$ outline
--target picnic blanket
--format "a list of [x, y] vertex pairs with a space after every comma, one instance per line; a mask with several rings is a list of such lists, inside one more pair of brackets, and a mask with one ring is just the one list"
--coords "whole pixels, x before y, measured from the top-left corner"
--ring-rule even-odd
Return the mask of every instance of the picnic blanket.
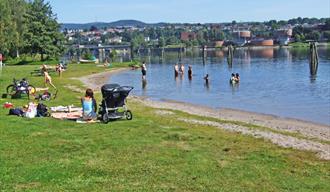
[[80, 107], [75, 107], [72, 105], [68, 106], [62, 106], [50, 107], [50, 110], [53, 112], [78, 112], [82, 113], [82, 108]]
[[56, 112], [51, 114], [51, 117], [58, 119], [65, 120], [75, 120], [79, 119], [82, 115], [82, 111], [76, 111], [72, 112]]

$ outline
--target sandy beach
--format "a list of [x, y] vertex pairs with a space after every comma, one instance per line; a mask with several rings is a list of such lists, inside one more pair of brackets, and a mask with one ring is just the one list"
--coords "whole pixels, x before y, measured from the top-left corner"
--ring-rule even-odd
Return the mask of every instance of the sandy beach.
[[[156, 101], [144, 97], [134, 96], [130, 96], [131, 100], [142, 104], [146, 106], [159, 109], [159, 113], [156, 115], [171, 115], [172, 111], [170, 110], [177, 110], [191, 114], [206, 117], [210, 117], [216, 119], [230, 121], [227, 123], [222, 123], [215, 121], [191, 119], [182, 119], [178, 118], [178, 120], [188, 122], [194, 124], [209, 125], [217, 128], [252, 136], [258, 138], [262, 138], [282, 147], [291, 148], [316, 152], [321, 159], [330, 160], [330, 126], [320, 124], [301, 120], [279, 117], [272, 115], [263, 114], [232, 109], [215, 109], [203, 106], [168, 100]], [[85, 86], [91, 88], [96, 91], [99, 91], [101, 86], [108, 80], [111, 75], [129, 69], [125, 68], [112, 70], [77, 78], [84, 83]], [[261, 128], [253, 128], [235, 123], [236, 121], [255, 125]]]

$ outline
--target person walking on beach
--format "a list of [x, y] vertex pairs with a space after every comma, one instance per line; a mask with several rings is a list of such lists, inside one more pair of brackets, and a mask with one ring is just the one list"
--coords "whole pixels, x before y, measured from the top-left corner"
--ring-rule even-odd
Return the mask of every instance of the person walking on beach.
[[143, 62], [141, 69], [142, 75], [142, 79], [145, 80], [146, 78], [146, 74], [147, 70], [145, 62]]

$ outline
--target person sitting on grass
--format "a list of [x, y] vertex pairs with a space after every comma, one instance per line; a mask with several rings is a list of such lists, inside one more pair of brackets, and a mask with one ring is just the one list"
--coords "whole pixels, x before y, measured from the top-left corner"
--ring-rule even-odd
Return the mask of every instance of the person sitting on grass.
[[84, 120], [95, 120], [97, 116], [96, 114], [97, 110], [97, 106], [96, 101], [94, 98], [93, 91], [91, 89], [87, 89], [85, 95], [85, 97], [81, 99], [82, 107], [82, 116]]

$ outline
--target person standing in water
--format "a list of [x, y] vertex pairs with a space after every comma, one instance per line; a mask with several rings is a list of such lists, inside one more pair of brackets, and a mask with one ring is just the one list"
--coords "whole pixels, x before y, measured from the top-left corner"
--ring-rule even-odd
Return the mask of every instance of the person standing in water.
[[177, 77], [179, 73], [179, 67], [177, 63], [176, 63], [174, 67], [174, 71], [175, 77]]
[[209, 74], [206, 74], [206, 76], [204, 78], [206, 84], [210, 83], [209, 82]]
[[240, 79], [239, 73], [236, 73], [235, 75], [235, 79], [236, 83], [239, 83]]
[[179, 71], [181, 74], [184, 74], [184, 69], [185, 69], [183, 64], [181, 64]]
[[144, 61], [141, 67], [142, 77], [143, 80], [147, 79], [146, 78], [146, 74], [147, 70], [145, 62]]
[[188, 77], [190, 81], [192, 78], [192, 67], [190, 64], [188, 67]]
[[208, 91], [209, 89], [209, 74], [205, 74], [207, 75], [204, 77], [205, 82], [205, 86], [207, 89]]

